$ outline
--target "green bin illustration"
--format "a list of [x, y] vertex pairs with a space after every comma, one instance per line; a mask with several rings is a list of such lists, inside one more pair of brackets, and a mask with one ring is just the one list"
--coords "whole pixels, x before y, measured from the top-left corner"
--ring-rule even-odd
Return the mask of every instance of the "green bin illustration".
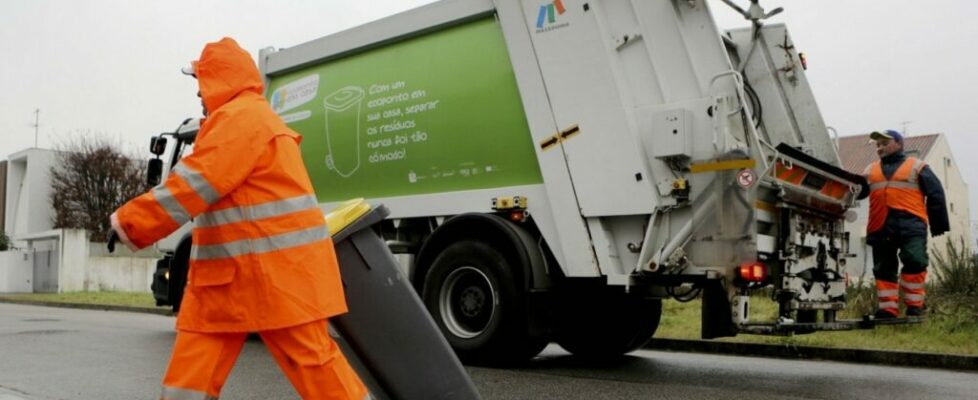
[[360, 167], [360, 116], [364, 92], [362, 88], [354, 86], [348, 86], [335, 91], [324, 98], [325, 114], [325, 126], [327, 143], [326, 166], [344, 178], [350, 176]]

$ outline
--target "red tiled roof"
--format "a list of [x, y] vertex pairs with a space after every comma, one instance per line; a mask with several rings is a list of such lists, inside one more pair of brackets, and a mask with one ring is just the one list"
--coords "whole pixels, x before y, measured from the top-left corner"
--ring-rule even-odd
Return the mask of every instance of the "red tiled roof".
[[[848, 136], [839, 138], [839, 153], [843, 168], [853, 173], [862, 174], [866, 167], [878, 159], [875, 144], [871, 141], [869, 133], [864, 135]], [[929, 135], [913, 136], [906, 137], [904, 141], [904, 151], [909, 153], [916, 152], [916, 157], [924, 159], [930, 151], [940, 134], [927, 134]]]

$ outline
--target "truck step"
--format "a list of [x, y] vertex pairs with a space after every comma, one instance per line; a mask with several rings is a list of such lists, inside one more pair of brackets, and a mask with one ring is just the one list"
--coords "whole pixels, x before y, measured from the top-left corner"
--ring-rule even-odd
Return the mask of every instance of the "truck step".
[[873, 329], [878, 326], [885, 325], [902, 325], [917, 324], [925, 322], [927, 317], [903, 317], [888, 319], [876, 319], [869, 315], [861, 319], [839, 320], [832, 322], [799, 323], [790, 321], [772, 322], [752, 322], [740, 325], [738, 333], [765, 335], [786, 335], [811, 333], [819, 331], [844, 331], [862, 329]]

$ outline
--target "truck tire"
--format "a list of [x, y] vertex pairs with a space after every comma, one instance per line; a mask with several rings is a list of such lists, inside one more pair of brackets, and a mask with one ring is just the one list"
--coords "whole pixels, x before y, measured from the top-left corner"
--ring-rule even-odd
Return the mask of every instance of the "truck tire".
[[599, 288], [598, 293], [590, 292], [564, 293], [559, 299], [555, 329], [557, 343], [563, 348], [576, 356], [594, 359], [606, 359], [619, 357], [643, 346], [651, 339], [659, 324], [662, 309], [661, 299], [648, 299], [625, 293], [623, 288]]
[[514, 270], [503, 254], [486, 243], [475, 240], [466, 240], [449, 245], [435, 258], [425, 278], [422, 298], [429, 312], [453, 349], [463, 362], [480, 364], [503, 365], [527, 360], [540, 352], [548, 343], [547, 339], [531, 337], [528, 333], [528, 317], [525, 305], [525, 293], [516, 278], [523, 273]]
[[168, 297], [174, 314], [179, 312], [186, 285], [189, 268], [189, 260], [192, 241], [188, 239], [181, 242], [177, 247], [170, 265], [168, 286], [169, 295]]

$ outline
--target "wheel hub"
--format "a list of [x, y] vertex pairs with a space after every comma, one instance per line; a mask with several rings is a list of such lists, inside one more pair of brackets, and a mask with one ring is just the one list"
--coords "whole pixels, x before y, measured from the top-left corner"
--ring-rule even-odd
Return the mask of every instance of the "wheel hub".
[[467, 287], [462, 292], [460, 296], [460, 303], [459, 308], [463, 315], [467, 317], [473, 317], [480, 313], [484, 306], [485, 296], [484, 292], [478, 287]]
[[495, 290], [488, 276], [478, 268], [471, 266], [460, 266], [451, 272], [446, 278], [439, 295], [439, 310], [441, 318], [450, 334], [467, 339], [476, 337], [486, 331], [495, 313], [496, 297]]

